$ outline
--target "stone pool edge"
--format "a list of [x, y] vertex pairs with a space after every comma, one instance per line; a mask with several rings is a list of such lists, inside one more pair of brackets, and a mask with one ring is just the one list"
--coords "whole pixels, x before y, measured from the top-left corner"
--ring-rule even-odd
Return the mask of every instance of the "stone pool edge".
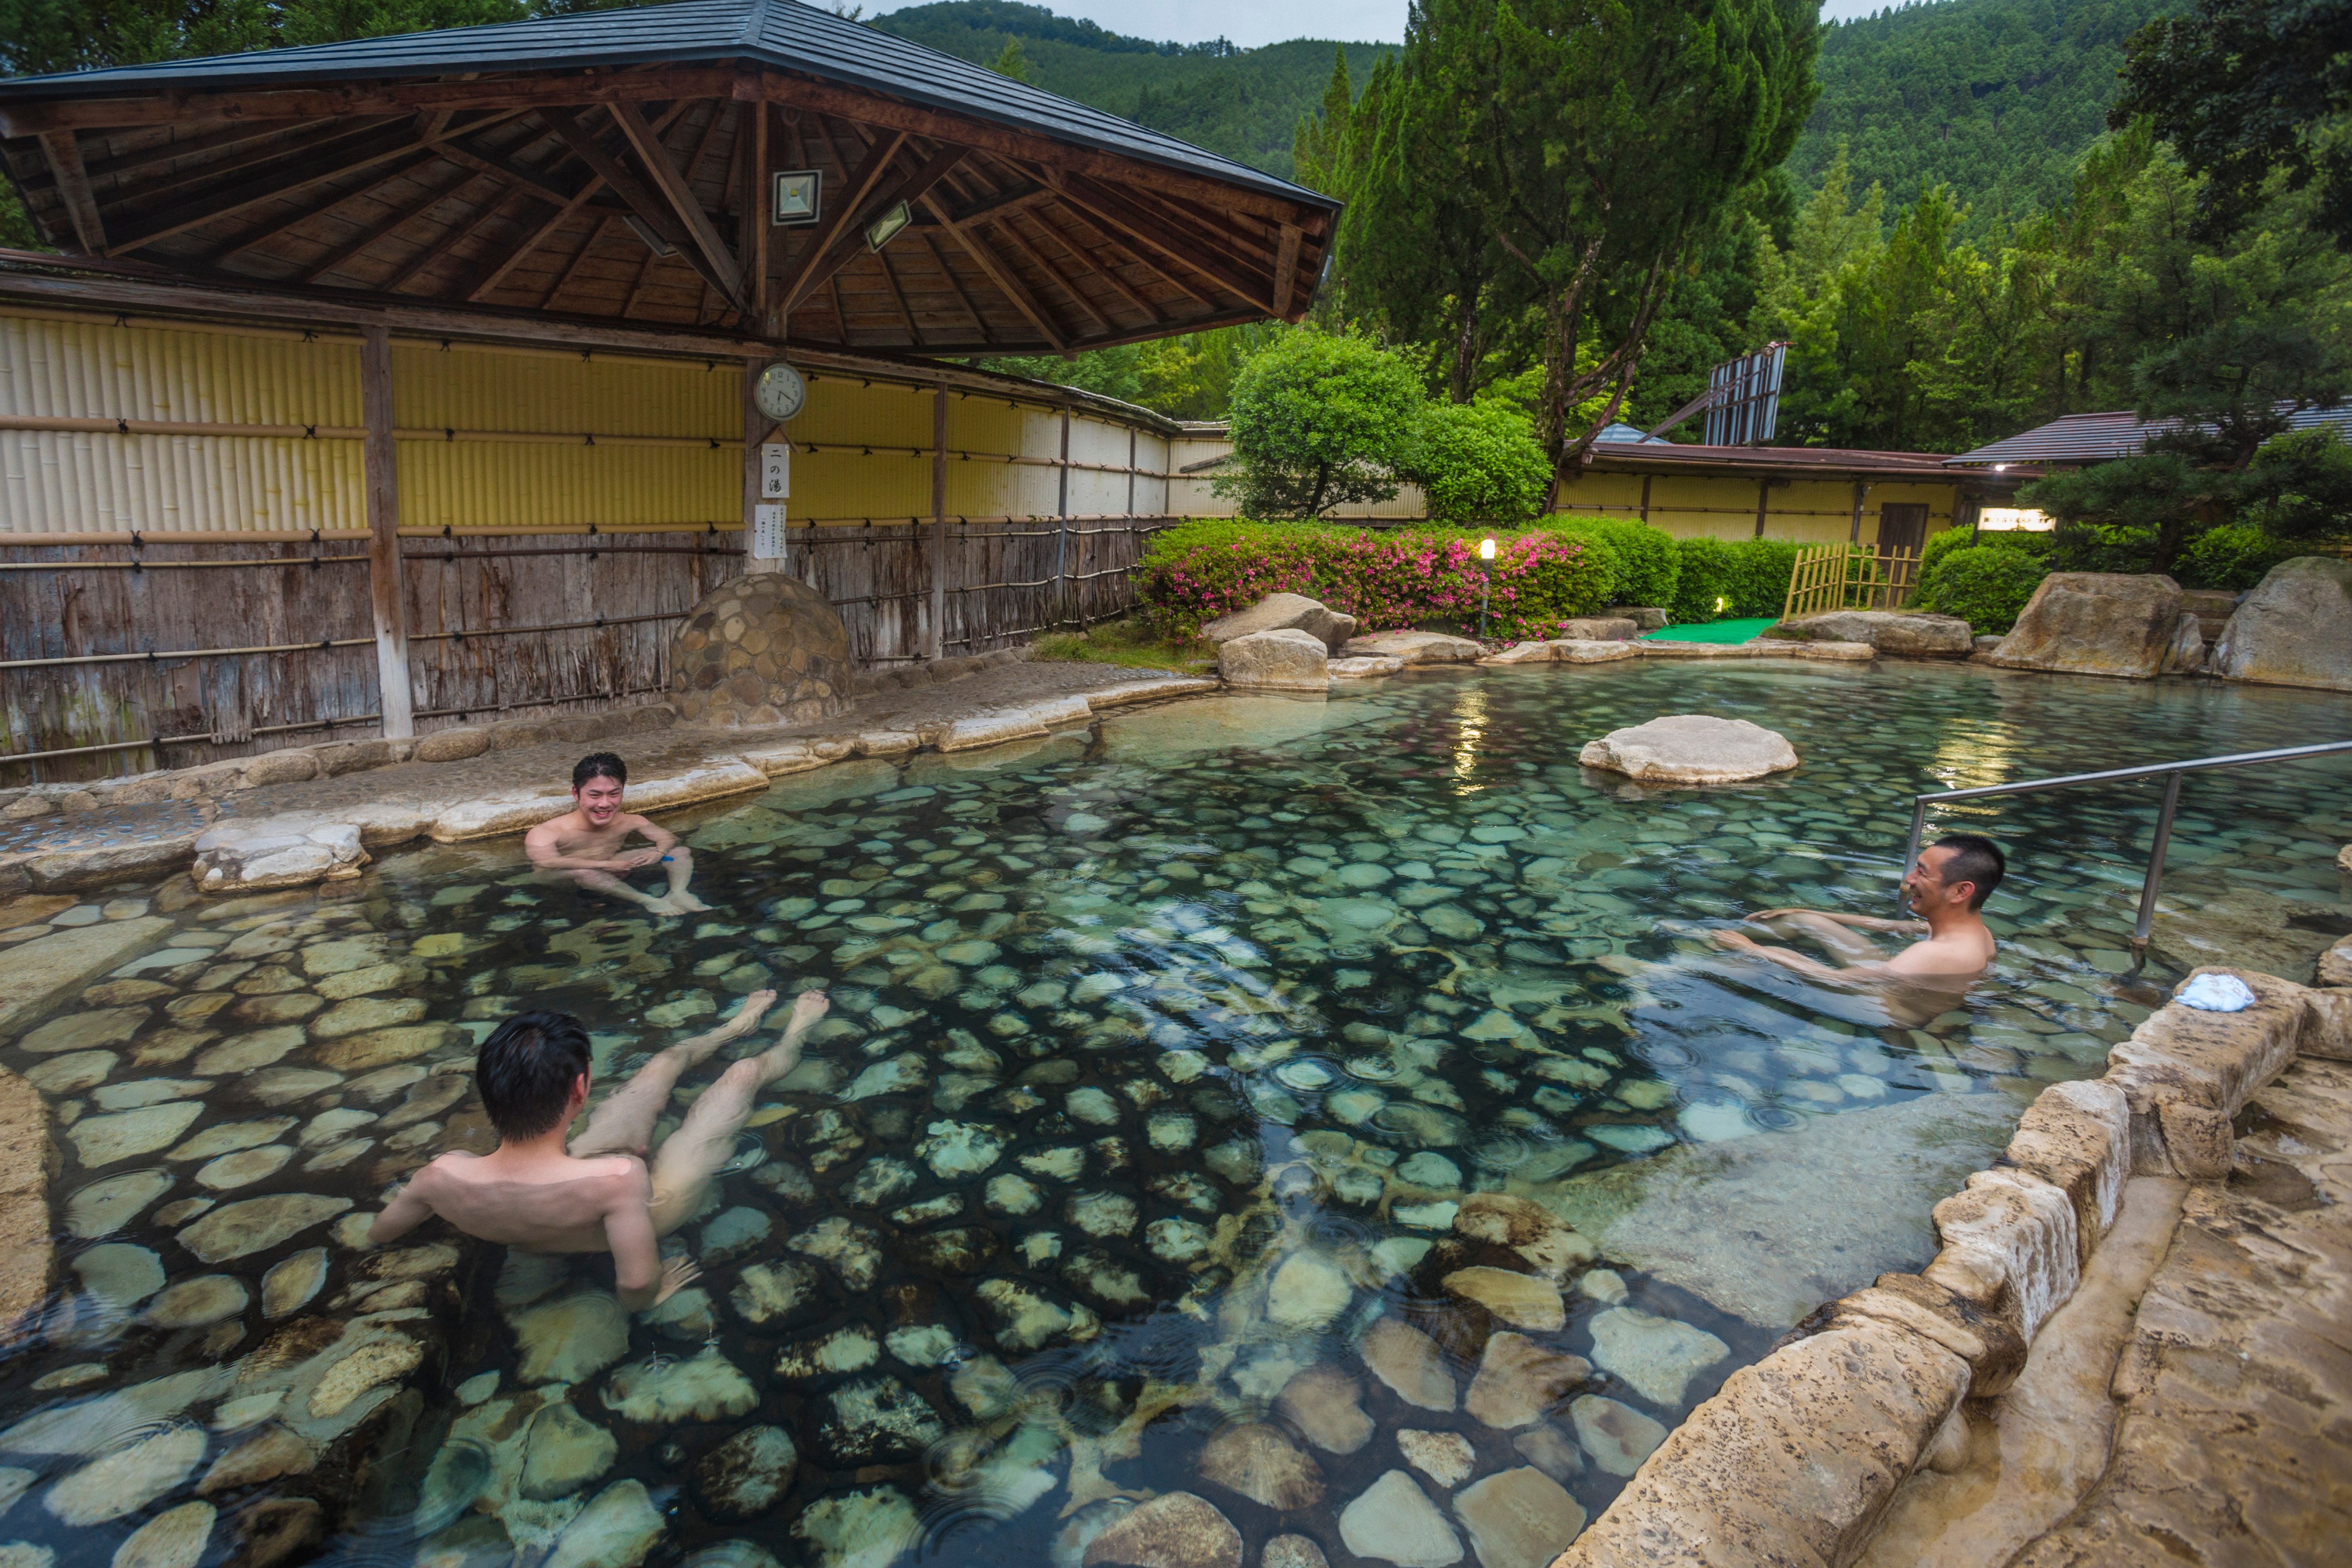
[[[571, 807], [569, 794], [560, 789], [529, 788], [485, 793], [453, 784], [449, 795], [232, 819], [126, 845], [0, 853], [0, 895], [86, 889], [189, 870], [197, 891], [226, 894], [293, 888], [360, 875], [373, 851], [424, 839], [446, 843], [519, 833]], [[952, 752], [1045, 736], [1115, 707], [1216, 691], [1220, 683], [1209, 678], [1163, 677], [1122, 682], [1076, 694], [988, 707], [902, 730], [867, 726], [814, 737], [664, 728], [669, 741], [702, 741], [695, 760], [631, 779], [629, 805], [640, 812], [667, 810], [764, 788], [772, 779], [858, 757], [903, 755], [925, 750]], [[156, 776], [194, 780], [236, 764], [212, 764]], [[602, 739], [609, 724], [580, 740]]]
[[2315, 987], [2243, 969], [2200, 968], [2191, 973], [2235, 975], [2255, 992], [2256, 1005], [2238, 1014], [2205, 1013], [2168, 1001], [2111, 1052], [2104, 1078], [2051, 1085], [2029, 1107], [2001, 1159], [1933, 1209], [1941, 1250], [1918, 1275], [1891, 1274], [1815, 1311], [1762, 1361], [1734, 1373], [1717, 1394], [1691, 1412], [1551, 1568], [1610, 1568], [1741, 1562], [1851, 1563], [1863, 1552], [1903, 1483], [1923, 1465], [1956, 1465], [1966, 1438], [1965, 1400], [1998, 1396], [2018, 1380], [2041, 1329], [2072, 1297], [2116, 1221], [2126, 1181], [2147, 1176], [2186, 1184], [2220, 1182], [2231, 1172], [2234, 1118], [2299, 1057], [2352, 1063], [2352, 937], [2323, 957]]

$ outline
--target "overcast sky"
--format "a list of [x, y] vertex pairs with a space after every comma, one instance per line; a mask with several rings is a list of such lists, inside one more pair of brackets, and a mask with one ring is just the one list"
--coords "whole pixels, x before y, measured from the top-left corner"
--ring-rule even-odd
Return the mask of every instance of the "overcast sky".
[[[1111, 31], [1150, 39], [1192, 43], [1225, 37], [1242, 47], [1255, 47], [1298, 37], [1401, 41], [1407, 10], [1402, 0], [1286, 0], [1278, 5], [1261, 0], [1188, 0], [1181, 5], [1163, 0], [1041, 0], [1057, 14], [1090, 19]], [[1823, 14], [1827, 19], [1847, 19], [1884, 8], [1886, 0], [1824, 0]], [[867, 6], [871, 14], [887, 13], [924, 0], [881, 0]]]

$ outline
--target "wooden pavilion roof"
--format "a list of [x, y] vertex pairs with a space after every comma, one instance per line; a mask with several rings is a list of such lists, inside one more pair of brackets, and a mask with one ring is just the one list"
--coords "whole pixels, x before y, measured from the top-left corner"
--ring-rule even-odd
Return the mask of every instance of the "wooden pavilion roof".
[[[1067, 352], [1244, 321], [1303, 316], [1322, 266], [1339, 204], [1190, 145], [793, 0], [678, 0], [675, 5], [0, 82], [0, 160], [46, 239], [67, 252], [152, 265], [174, 277], [363, 301], [715, 332], [823, 348], [934, 355]], [[773, 171], [822, 171], [821, 221], [795, 228], [765, 222]], [[865, 230], [901, 201], [914, 221], [876, 252]]]

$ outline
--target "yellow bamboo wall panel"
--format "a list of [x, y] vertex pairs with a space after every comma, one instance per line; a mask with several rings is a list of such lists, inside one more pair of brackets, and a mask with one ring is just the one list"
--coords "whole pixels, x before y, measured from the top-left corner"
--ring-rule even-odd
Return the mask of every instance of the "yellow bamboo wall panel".
[[[566, 360], [543, 356], [457, 352], [400, 338], [394, 342], [394, 420], [397, 427], [710, 437], [740, 442], [742, 372], [733, 366], [612, 356]], [[348, 374], [358, 373], [355, 353]]]
[[109, 531], [153, 533], [363, 528], [360, 443], [290, 438], [230, 438], [0, 430], [0, 536]]
[[350, 342], [306, 342], [278, 336], [245, 336], [0, 314], [0, 414], [257, 424], [356, 425], [360, 422], [357, 344]]
[[[740, 444], [719, 448], [404, 441], [395, 444], [401, 521], [404, 527], [474, 529], [572, 528], [713, 522], [740, 527], [742, 479]], [[356, 487], [358, 443], [341, 443], [351, 451]]]

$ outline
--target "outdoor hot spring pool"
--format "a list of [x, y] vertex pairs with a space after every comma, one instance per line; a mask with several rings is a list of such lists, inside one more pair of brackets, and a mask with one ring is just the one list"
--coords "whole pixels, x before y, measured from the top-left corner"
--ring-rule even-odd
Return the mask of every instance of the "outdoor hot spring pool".
[[[1703, 930], [1769, 904], [1886, 911], [1911, 793], [2352, 733], [2344, 697], [2178, 681], [2147, 684], [1901, 664], [1874, 668], [1642, 663], [1412, 674], [1331, 698], [1186, 700], [1024, 747], [840, 764], [688, 816], [710, 913], [659, 923], [528, 882], [512, 841], [393, 855], [352, 885], [179, 910], [155, 947], [0, 1051], [54, 1107], [60, 1291], [0, 1371], [1, 1568], [266, 1568], [313, 1555], [402, 1568], [669, 1564], [1078, 1563], [1139, 1499], [1190, 1491], [1174, 1545], [1129, 1541], [1114, 1562], [1257, 1562], [1276, 1536], [1302, 1535], [1328, 1559], [1541, 1563], [1611, 1499], [1657, 1436], [1821, 1300], [1929, 1256], [1928, 1205], [1994, 1151], [2042, 1083], [2094, 1073], [2178, 971], [2132, 973], [2126, 941], [2156, 787], [2000, 801], [1961, 818], [2010, 847], [2013, 877], [1990, 907], [2003, 957], [1966, 1001], [1908, 1016], [1713, 950]], [[633, 1322], [611, 1300], [608, 1260], [510, 1258], [430, 1228], [373, 1256], [352, 1245], [392, 1183], [444, 1148], [488, 1146], [466, 1075], [478, 1037], [523, 1005], [561, 1005], [590, 1022], [603, 1085], [759, 986], [834, 997], [805, 1063], [767, 1096], [707, 1213], [673, 1238], [704, 1265], [698, 1285]], [[2352, 833], [2341, 764], [2193, 779], [2183, 798], [2167, 900], [2253, 930], [2282, 896], [2315, 928], [2352, 929], [2335, 851]], [[1787, 733], [1802, 769], [1753, 786], [1656, 791], [1578, 768], [1585, 740], [1673, 710], [1742, 715]], [[56, 914], [57, 926], [146, 913], [131, 893]]]

